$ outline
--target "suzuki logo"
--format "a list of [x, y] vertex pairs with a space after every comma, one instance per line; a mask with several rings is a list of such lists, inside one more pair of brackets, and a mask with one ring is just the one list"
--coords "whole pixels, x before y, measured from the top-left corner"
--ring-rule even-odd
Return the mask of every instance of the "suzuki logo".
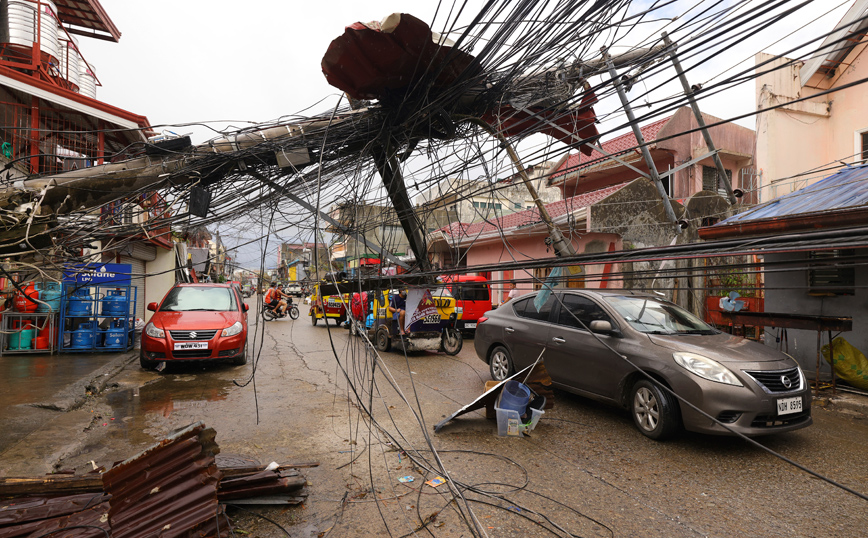
[[788, 376], [784, 375], [781, 376], [781, 381], [784, 387], [788, 389], [792, 387], [792, 382]]
[[[197, 335], [197, 332], [193, 331], [192, 330], [189, 334], [190, 339], [196, 339]], [[788, 387], [789, 382], [788, 378], [785, 382], [786, 386]]]

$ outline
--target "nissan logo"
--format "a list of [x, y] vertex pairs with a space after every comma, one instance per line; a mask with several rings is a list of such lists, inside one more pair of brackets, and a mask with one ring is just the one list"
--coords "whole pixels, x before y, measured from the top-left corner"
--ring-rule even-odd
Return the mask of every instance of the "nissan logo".
[[792, 387], [792, 382], [790, 378], [786, 375], [782, 375], [781, 378], [781, 382], [784, 387], [788, 389]]

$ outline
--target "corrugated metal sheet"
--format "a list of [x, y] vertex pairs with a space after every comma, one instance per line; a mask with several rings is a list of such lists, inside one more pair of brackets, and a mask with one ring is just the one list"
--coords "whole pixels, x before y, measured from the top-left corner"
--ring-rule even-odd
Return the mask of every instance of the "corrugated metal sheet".
[[109, 521], [114, 538], [159, 537], [163, 538], [182, 537], [229, 536], [229, 524], [217, 499], [217, 489], [221, 474], [216, 465], [215, 458], [214, 430], [197, 423], [180, 431], [139, 455], [120, 464], [103, 474], [105, 492], [112, 495], [109, 512]]
[[807, 187], [765, 203], [715, 224], [716, 227], [756, 220], [809, 215], [826, 212], [864, 207], [868, 204], [868, 164], [864, 165], [849, 167]]
[[[34, 500], [22, 499], [12, 502], [3, 510], [5, 512], [10, 510], [16, 514], [5, 514], [16, 521], [4, 520], [6, 526], [0, 528], [0, 538], [19, 538], [49, 535], [66, 538], [104, 538], [111, 534], [107, 517], [109, 505], [101, 494], [89, 494], [85, 500], [80, 496], [72, 501], [69, 497], [53, 501], [46, 499]], [[52, 512], [50, 519], [35, 519], [40, 516], [53, 511], [68, 512], [62, 516]]]

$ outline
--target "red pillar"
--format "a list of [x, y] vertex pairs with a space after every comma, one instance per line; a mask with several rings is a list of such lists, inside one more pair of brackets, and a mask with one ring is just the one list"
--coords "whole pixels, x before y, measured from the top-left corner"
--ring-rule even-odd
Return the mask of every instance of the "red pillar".
[[32, 96], [31, 101], [31, 126], [30, 161], [31, 173], [39, 173], [39, 154], [40, 154], [38, 142], [39, 142], [39, 100], [36, 96]]

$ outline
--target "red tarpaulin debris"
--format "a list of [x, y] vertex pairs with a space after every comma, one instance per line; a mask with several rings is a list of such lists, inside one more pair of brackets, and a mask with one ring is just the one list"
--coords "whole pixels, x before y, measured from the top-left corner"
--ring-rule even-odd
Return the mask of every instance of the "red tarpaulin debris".
[[323, 72], [331, 85], [345, 92], [354, 99], [381, 99], [391, 92], [407, 88], [418, 82], [427, 74], [435, 77], [433, 83], [436, 88], [450, 85], [468, 68], [468, 76], [482, 72], [474, 57], [444, 44], [436, 44], [434, 35], [427, 24], [409, 14], [394, 13], [380, 22], [356, 23], [346, 27], [344, 34], [332, 41], [321, 62]]

